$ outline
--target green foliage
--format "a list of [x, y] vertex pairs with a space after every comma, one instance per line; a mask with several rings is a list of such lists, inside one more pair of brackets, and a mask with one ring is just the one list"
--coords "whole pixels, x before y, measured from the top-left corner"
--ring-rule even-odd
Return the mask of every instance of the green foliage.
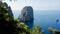
[[44, 32], [44, 30], [40, 29], [42, 28], [37, 25], [35, 29], [35, 31], [36, 29], [35, 34], [43, 34]]
[[52, 33], [56, 34], [60, 34], [60, 30], [52, 29], [54, 28], [49, 27], [50, 33], [50, 34], [54, 34]]
[[31, 34], [44, 34], [44, 30], [42, 30], [40, 26], [36, 25], [36, 26], [33, 30], [32, 28]]
[[0, 3], [0, 34], [43, 34], [43, 32], [38, 25], [35, 29], [29, 29], [29, 27], [23, 23], [18, 21], [17, 19], [11, 18], [8, 12], [9, 12], [8, 8], [5, 7], [7, 6], [3, 6], [1, 0]]
[[3, 6], [2, 2], [0, 0], [0, 34], [17, 34], [17, 33], [16, 29], [17, 31], [16, 27], [17, 25], [15, 24], [18, 24], [13, 22], [15, 22], [14, 18], [11, 18], [8, 12], [9, 12], [7, 8], [5, 7], [7, 6]]
[[[3, 6], [1, 0], [0, 3], [0, 34], [44, 34], [44, 29], [43, 31], [41, 27], [37, 25], [35, 28], [31, 29], [29, 29], [29, 27], [22, 22], [19, 22], [17, 19], [11, 18], [8, 12], [9, 12], [8, 8], [5, 7], [7, 6]], [[52, 33], [56, 34], [60, 34], [60, 30], [52, 29], [50, 26], [49, 31], [50, 29], [50, 34], [54, 34]]]
[[18, 30], [21, 31], [18, 33], [23, 34], [44, 34], [44, 30], [40, 29], [42, 28], [37, 25], [35, 28], [31, 29], [29, 29], [28, 26], [21, 22], [17, 24], [19, 28]]

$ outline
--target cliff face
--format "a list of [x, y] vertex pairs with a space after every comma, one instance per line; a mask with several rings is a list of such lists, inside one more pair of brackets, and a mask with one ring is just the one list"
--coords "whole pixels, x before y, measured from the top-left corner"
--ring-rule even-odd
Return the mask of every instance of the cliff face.
[[4, 6], [8, 9], [9, 13], [9, 15], [12, 19], [13, 18], [13, 14], [10, 6], [7, 6], [9, 5], [5, 2], [1, 4], [3, 4], [3, 6]]
[[19, 20], [20, 21], [33, 21], [34, 17], [33, 12], [33, 8], [30, 6], [26, 6], [22, 9], [21, 14], [21, 16], [20, 14], [18, 18]]

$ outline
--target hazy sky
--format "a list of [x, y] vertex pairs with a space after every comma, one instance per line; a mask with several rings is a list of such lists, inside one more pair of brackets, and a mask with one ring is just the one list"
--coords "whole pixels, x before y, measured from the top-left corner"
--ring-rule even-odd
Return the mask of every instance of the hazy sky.
[[20, 10], [25, 6], [32, 6], [34, 10], [60, 10], [60, 0], [20, 0], [9, 2], [11, 1], [5, 0], [5, 2], [7, 2], [10, 7], [11, 5], [12, 10]]

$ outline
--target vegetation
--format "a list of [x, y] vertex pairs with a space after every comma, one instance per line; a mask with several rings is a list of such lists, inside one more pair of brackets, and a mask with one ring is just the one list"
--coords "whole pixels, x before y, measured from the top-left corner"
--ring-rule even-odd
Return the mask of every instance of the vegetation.
[[0, 34], [12, 34], [17, 33], [16, 29], [17, 31], [16, 27], [17, 25], [16, 24], [18, 23], [14, 23], [15, 21], [13, 18], [12, 19], [8, 13], [8, 9], [4, 6], [3, 7], [2, 2], [0, 2]]
[[[18, 20], [15, 20], [13, 17], [12, 19], [8, 13], [8, 9], [4, 6], [3, 7], [1, 0], [0, 2], [0, 34], [44, 34], [44, 30], [42, 30], [42, 28], [37, 25], [35, 28], [29, 29], [29, 27], [23, 23], [22, 22], [18, 22]], [[60, 31], [50, 28], [49, 29], [51, 33], [49, 34], [54, 34], [52, 33], [56, 34], [60, 34]]]
[[8, 12], [9, 11], [8, 8], [7, 9], [5, 5], [4, 7], [1, 1], [0, 2], [0, 34], [43, 34], [43, 30], [40, 30], [42, 29], [38, 26], [34, 29], [29, 29], [29, 27], [23, 23], [22, 22], [18, 22], [18, 20], [16, 20], [13, 18], [11, 18]]
[[52, 29], [54, 28], [49, 27], [50, 33], [51, 34], [60, 34], [60, 30]]

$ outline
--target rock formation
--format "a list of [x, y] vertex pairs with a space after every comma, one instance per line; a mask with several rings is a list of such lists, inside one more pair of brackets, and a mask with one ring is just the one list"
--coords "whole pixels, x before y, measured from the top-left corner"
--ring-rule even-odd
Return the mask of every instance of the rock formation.
[[9, 15], [12, 19], [13, 18], [13, 14], [10, 6], [7, 6], [9, 5], [5, 2], [4, 1], [3, 6], [5, 6], [9, 11]]
[[24, 22], [29, 21], [33, 21], [34, 17], [33, 12], [33, 8], [30, 6], [26, 6], [22, 9], [21, 14], [21, 16], [20, 14], [18, 18], [19, 20], [20, 21]]

